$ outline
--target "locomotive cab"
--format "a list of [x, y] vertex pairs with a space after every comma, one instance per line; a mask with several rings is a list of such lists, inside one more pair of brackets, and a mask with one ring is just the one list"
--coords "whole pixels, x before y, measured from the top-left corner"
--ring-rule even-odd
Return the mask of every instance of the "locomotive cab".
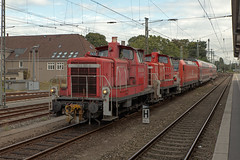
[[151, 63], [154, 64], [163, 64], [163, 70], [158, 70], [161, 72], [159, 73], [158, 74], [159, 78], [161, 85], [160, 84], [161, 89], [161, 93], [164, 97], [164, 95], [176, 94], [180, 92], [179, 82], [178, 77], [174, 77], [176, 76], [174, 73], [174, 66], [171, 57], [167, 56], [169, 55], [160, 54], [157, 52], [152, 52], [151, 55]]

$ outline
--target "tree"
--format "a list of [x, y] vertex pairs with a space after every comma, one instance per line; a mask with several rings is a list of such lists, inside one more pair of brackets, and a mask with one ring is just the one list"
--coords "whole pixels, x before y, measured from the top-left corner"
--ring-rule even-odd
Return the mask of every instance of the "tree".
[[[204, 41], [200, 41], [198, 42], [199, 54], [199, 59], [206, 60], [207, 60], [206, 53], [207, 55], [206, 46], [207, 48], [207, 43]], [[197, 58], [197, 42], [189, 42], [188, 46], [189, 56], [189, 57], [193, 58]]]
[[[160, 52], [164, 54], [170, 55], [171, 56], [175, 56], [179, 54], [179, 48], [173, 43], [169, 40], [161, 37], [161, 36], [150, 35], [148, 40], [149, 42], [149, 53], [154, 52]], [[145, 36], [143, 35], [138, 35], [140, 36], [135, 37], [137, 36], [131, 37], [128, 41], [128, 45], [135, 48], [139, 48], [145, 50]]]
[[221, 56], [219, 59], [219, 69], [223, 71], [224, 71], [224, 64], [225, 66], [223, 58]]
[[225, 64], [224, 65], [224, 61], [222, 57], [221, 58], [220, 56], [219, 61], [215, 61], [215, 65], [217, 66], [217, 70], [220, 71], [224, 72], [225, 70], [225, 68], [227, 68]]
[[[187, 39], [181, 39], [179, 40], [175, 39], [171, 40], [164, 38], [160, 36], [150, 35], [148, 40], [149, 42], [149, 53], [154, 52], [160, 52], [160, 53], [175, 57], [180, 57], [180, 51], [181, 45], [183, 48], [183, 58], [196, 58], [197, 56], [197, 42], [191, 42]], [[128, 41], [128, 45], [135, 48], [145, 49], [145, 36], [143, 35], [138, 35], [140, 36], [135, 36], [129, 39]], [[207, 43], [204, 41], [200, 41], [198, 42], [199, 54], [199, 59], [204, 60], [202, 61], [207, 61], [206, 53], [208, 52], [206, 51]]]
[[128, 41], [128, 46], [130, 46], [134, 48], [137, 48], [145, 50], [145, 36], [143, 35], [138, 35], [140, 36], [135, 37], [137, 36], [131, 37]]
[[106, 38], [104, 35], [97, 33], [88, 33], [85, 37], [88, 41], [96, 47], [98, 47], [108, 45], [108, 41], [107, 43]]

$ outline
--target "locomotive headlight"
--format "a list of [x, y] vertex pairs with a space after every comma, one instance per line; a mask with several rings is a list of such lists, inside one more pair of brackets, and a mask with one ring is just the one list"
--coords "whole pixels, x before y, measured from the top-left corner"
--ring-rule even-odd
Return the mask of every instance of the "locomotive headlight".
[[106, 89], [105, 89], [102, 91], [104, 95], [107, 95], [108, 94], [108, 90]]
[[57, 93], [56, 92], [56, 88], [51, 88], [50, 92], [53, 94]]

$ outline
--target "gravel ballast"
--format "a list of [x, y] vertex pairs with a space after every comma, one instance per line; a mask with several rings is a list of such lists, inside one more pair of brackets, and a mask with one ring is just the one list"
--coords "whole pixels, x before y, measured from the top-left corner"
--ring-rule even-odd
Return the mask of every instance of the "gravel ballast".
[[218, 77], [212, 84], [211, 82], [204, 85], [195, 89], [182, 94], [161, 103], [151, 106], [150, 117], [150, 124], [143, 124], [142, 121], [141, 112], [137, 113], [137, 115], [132, 117], [128, 117], [118, 122], [115, 122], [115, 125], [101, 132], [98, 132], [84, 139], [77, 141], [73, 144], [69, 145], [61, 150], [52, 154], [47, 157], [44, 157], [44, 159], [82, 159], [86, 160], [99, 159], [127, 159], [133, 155], [137, 151], [145, 144], [172, 122], [205, 94], [209, 91], [217, 84], [223, 79]]

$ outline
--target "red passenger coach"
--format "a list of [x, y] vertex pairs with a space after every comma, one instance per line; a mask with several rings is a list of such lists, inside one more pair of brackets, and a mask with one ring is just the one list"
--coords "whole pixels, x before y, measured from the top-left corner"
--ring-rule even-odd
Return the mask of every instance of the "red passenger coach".
[[204, 83], [212, 79], [216, 78], [216, 66], [210, 63], [199, 60], [195, 60], [192, 62], [194, 62], [198, 65], [199, 71], [199, 80], [200, 84]]
[[210, 67], [211, 78], [214, 79], [217, 77], [217, 67], [215, 65], [211, 64], [210, 65], [209, 63]]
[[[96, 53], [87, 53], [84, 57], [68, 59], [67, 65], [68, 63], [67, 78], [67, 88], [65, 88], [67, 94], [58, 96], [52, 103], [52, 111], [59, 114], [64, 113], [72, 115], [76, 113], [79, 119], [83, 119], [100, 118], [104, 120], [111, 120], [117, 118], [120, 113], [139, 107], [145, 102], [150, 93], [152, 95], [153, 90], [148, 87], [148, 75], [147, 64], [143, 62], [144, 55], [143, 50], [137, 50], [130, 47], [120, 45], [114, 37], [113, 41], [107, 46], [96, 48]], [[60, 93], [63, 93], [61, 88]]]

